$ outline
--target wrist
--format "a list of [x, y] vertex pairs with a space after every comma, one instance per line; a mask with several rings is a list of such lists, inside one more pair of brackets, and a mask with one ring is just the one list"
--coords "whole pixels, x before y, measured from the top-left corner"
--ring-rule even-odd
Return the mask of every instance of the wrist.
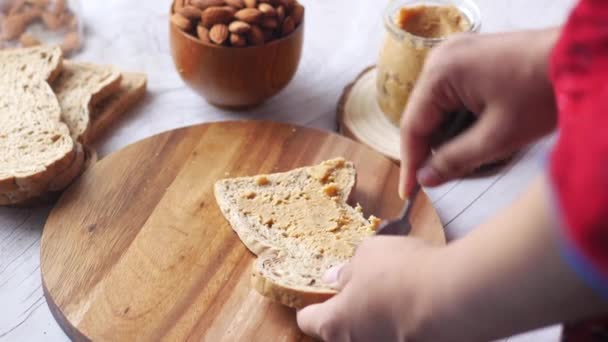
[[430, 280], [428, 297], [426, 301], [425, 316], [425, 331], [435, 333], [430, 340], [476, 341], [473, 335], [481, 329], [472, 314], [474, 301], [472, 295], [476, 292], [470, 281], [463, 281], [463, 266], [461, 261], [462, 255], [460, 243], [455, 242], [437, 251], [433, 258], [432, 265], [433, 275]]
[[530, 59], [532, 62], [532, 67], [539, 78], [546, 80], [548, 84], [550, 83], [549, 78], [549, 63], [551, 54], [560, 34], [560, 28], [551, 28], [534, 31], [531, 38], [534, 42], [533, 46], [536, 47], [529, 50], [532, 55]]
[[[407, 327], [414, 330], [414, 340], [427, 341], [443, 341], [447, 340], [464, 341], [472, 341], [467, 334], [475, 329], [464, 328], [462, 319], [468, 310], [467, 306], [462, 304], [462, 289], [456, 289], [455, 284], [454, 272], [452, 272], [451, 257], [453, 244], [445, 247], [433, 248], [429, 254], [425, 256], [424, 269], [422, 276], [423, 282], [420, 287], [419, 297], [418, 304], [413, 311], [416, 318], [414, 321], [418, 323], [416, 327]], [[412, 315], [412, 310], [407, 313]]]

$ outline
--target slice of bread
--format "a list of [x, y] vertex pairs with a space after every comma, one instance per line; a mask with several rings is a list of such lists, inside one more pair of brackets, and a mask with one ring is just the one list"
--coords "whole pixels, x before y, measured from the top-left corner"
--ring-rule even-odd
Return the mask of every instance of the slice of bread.
[[146, 92], [147, 84], [147, 78], [146, 74], [141, 73], [123, 72], [119, 89], [113, 94], [93, 106], [90, 128], [81, 138], [82, 142], [86, 144], [91, 144], [106, 132], [110, 126], [136, 104], [143, 99]]
[[77, 144], [75, 155], [70, 165], [58, 174], [52, 179], [41, 189], [35, 192], [25, 191], [26, 190], [8, 191], [2, 192], [0, 198], [0, 205], [17, 205], [24, 206], [29, 203], [39, 203], [38, 198], [44, 197], [47, 193], [59, 191], [65, 189], [73, 180], [77, 178], [84, 169], [85, 158], [86, 154], [81, 144]]
[[50, 182], [48, 188], [38, 195], [33, 197], [21, 191], [10, 193], [0, 193], [0, 206], [8, 206], [21, 208], [26, 207], [45, 206], [57, 200], [63, 190], [73, 182], [83, 173], [93, 165], [97, 160], [97, 155], [94, 150], [85, 146], [79, 144], [79, 149], [76, 155], [76, 158], [69, 168], [63, 172]]
[[77, 144], [77, 150], [76, 155], [71, 165], [65, 170], [56, 176], [55, 178], [51, 180], [48, 187], [45, 191], [52, 192], [60, 191], [66, 188], [84, 171], [86, 159], [86, 153], [84, 148], [81, 144]]
[[258, 256], [252, 271], [253, 285], [261, 294], [288, 306], [297, 308], [325, 300], [337, 292], [322, 282], [321, 277], [327, 269], [349, 259], [362, 239], [373, 234], [378, 222], [375, 218], [365, 219], [360, 207], [354, 208], [346, 203], [356, 182], [356, 172], [352, 163], [339, 158], [313, 166], [276, 174], [221, 180], [215, 184], [215, 197], [222, 212], [245, 245]]
[[121, 75], [119, 71], [110, 66], [104, 66], [87, 63], [65, 61], [60, 75], [52, 84], [54, 90], [62, 110], [61, 119], [68, 125], [72, 138], [76, 141], [82, 142], [82, 137], [86, 136], [91, 127], [92, 107], [120, 89]]
[[0, 51], [0, 91], [3, 95], [0, 99], [0, 150], [4, 152], [0, 156], [0, 191], [8, 193], [24, 192], [31, 197], [46, 187], [50, 180], [67, 168], [74, 160], [77, 146], [71, 138], [67, 126], [60, 121], [61, 108], [48, 82], [56, 77], [62, 66], [62, 57], [60, 48], [44, 46], [22, 49]]

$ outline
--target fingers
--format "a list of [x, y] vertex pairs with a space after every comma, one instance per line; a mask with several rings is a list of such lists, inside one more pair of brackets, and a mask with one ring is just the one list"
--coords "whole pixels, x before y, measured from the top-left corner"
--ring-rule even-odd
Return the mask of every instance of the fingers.
[[343, 263], [345, 264], [340, 264], [329, 269], [324, 275], [322, 280], [327, 284], [336, 289], [341, 289], [345, 287], [345, 286], [351, 278], [352, 274], [352, 266], [348, 263]]
[[441, 146], [425, 165], [417, 173], [417, 179], [424, 186], [436, 186], [448, 181], [465, 176], [469, 174], [483, 164], [492, 161], [503, 153], [504, 149], [501, 137], [502, 135], [500, 125], [496, 119], [501, 116], [486, 112], [480, 118], [472, 127], [459, 136]]
[[450, 88], [449, 80], [456, 69], [455, 65], [444, 61], [444, 57], [436, 57], [432, 55], [429, 59], [410, 97], [401, 122], [401, 168], [399, 192], [401, 197], [405, 199], [410, 195], [415, 184], [417, 171], [428, 158], [431, 152], [432, 138], [443, 122], [446, 114], [462, 107], [461, 102]]
[[[340, 293], [321, 304], [311, 305], [299, 311], [297, 315], [298, 324], [301, 330], [308, 335], [327, 341], [339, 341], [346, 340], [335, 334], [339, 334], [344, 329], [337, 329], [337, 323], [342, 321], [339, 314], [340, 302]], [[350, 263], [336, 265], [328, 270], [323, 277], [323, 281], [337, 289], [344, 289], [352, 276], [352, 267]]]
[[420, 91], [414, 93], [404, 115], [401, 126], [401, 161], [402, 159], [400, 186], [400, 194], [403, 199], [408, 198], [415, 183], [416, 170], [426, 161], [431, 150], [430, 140], [432, 135], [441, 124], [443, 119], [443, 111], [426, 94], [425, 88], [432, 87], [428, 82], [421, 82]]
[[337, 328], [337, 322], [341, 322], [341, 318], [339, 309], [340, 301], [340, 297], [336, 296], [323, 303], [306, 307], [297, 313], [297, 323], [301, 330], [307, 335], [326, 341], [342, 341], [347, 340], [337, 335], [345, 330]]

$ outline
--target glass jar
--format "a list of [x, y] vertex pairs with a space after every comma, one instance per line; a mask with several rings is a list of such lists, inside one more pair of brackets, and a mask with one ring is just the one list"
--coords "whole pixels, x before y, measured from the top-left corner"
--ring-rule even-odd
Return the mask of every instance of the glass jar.
[[0, 48], [27, 47], [42, 44], [60, 46], [66, 56], [79, 51], [82, 45], [83, 37], [83, 27], [81, 19], [81, 3], [77, 0], [0, 0]]
[[[394, 0], [388, 6], [384, 14], [384, 22], [387, 33], [380, 55], [377, 66], [378, 70], [377, 83], [377, 102], [383, 113], [393, 124], [398, 125], [415, 83], [418, 78], [429, 51], [435, 46], [447, 39], [451, 33], [462, 32], [476, 32], [480, 31], [481, 21], [479, 9], [472, 0]], [[414, 8], [430, 10], [437, 9], [439, 6], [446, 10], [445, 6], [452, 6], [450, 14], [456, 14], [458, 20], [453, 21], [455, 26], [450, 26], [450, 21], [442, 20], [440, 24], [445, 26], [447, 34], [425, 36], [416, 31], [417, 35], [407, 31], [397, 24], [401, 8]], [[431, 23], [418, 20], [414, 25], [420, 25], [420, 31], [430, 28]], [[463, 23], [459, 21], [461, 18], [467, 21]], [[453, 9], [459, 12], [453, 13]]]

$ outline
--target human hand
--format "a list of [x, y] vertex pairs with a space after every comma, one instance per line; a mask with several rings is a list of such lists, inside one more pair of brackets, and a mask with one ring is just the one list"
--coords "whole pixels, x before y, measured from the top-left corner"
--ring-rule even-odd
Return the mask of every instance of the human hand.
[[[552, 131], [556, 124], [556, 111], [553, 91], [547, 73], [549, 53], [557, 37], [558, 30], [550, 30], [486, 35], [458, 35], [435, 48], [429, 56], [406, 108], [401, 127], [401, 145], [402, 165], [400, 193], [407, 197], [411, 191], [416, 179], [424, 186], [435, 186], [467, 174], [482, 165], [508, 156], [520, 148]], [[430, 156], [434, 137], [448, 113], [468, 109], [477, 115], [478, 119], [472, 127], [459, 136], [441, 146]]]
[[350, 263], [343, 266], [340, 271], [330, 270], [326, 276], [327, 283], [333, 283], [340, 292], [334, 297], [324, 303], [307, 307], [298, 312], [298, 323], [301, 329], [309, 335], [328, 341], [395, 341], [399, 340], [432, 341], [441, 341], [426, 335], [434, 332], [424, 328], [432, 312], [431, 305], [435, 302], [431, 296], [435, 295], [433, 273], [438, 269], [433, 264], [438, 248], [432, 247], [417, 239], [398, 237], [374, 237], [365, 241], [360, 245]]

